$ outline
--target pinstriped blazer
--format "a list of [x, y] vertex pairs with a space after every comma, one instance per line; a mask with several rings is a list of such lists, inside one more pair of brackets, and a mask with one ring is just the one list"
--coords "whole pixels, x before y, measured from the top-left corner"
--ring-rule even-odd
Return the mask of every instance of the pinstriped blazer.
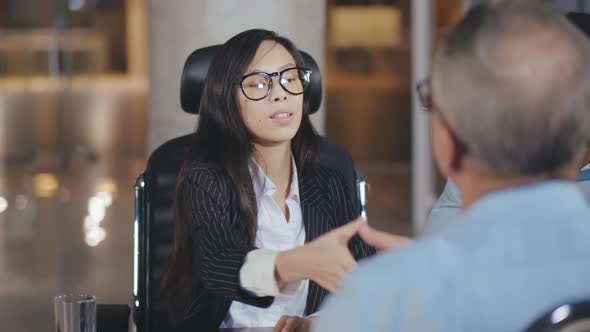
[[[183, 205], [190, 213], [188, 217], [193, 257], [193, 269], [198, 286], [193, 296], [194, 300], [187, 312], [184, 321], [177, 330], [181, 331], [214, 330], [219, 327], [229, 310], [232, 300], [260, 307], [269, 307], [274, 297], [257, 297], [240, 287], [239, 272], [248, 253], [256, 248], [251, 244], [247, 227], [238, 215], [237, 194], [233, 189], [229, 179], [220, 168], [203, 165], [190, 169], [178, 188], [182, 198], [178, 203]], [[319, 236], [356, 218], [359, 214], [349, 198], [341, 175], [336, 171], [319, 164], [309, 175], [299, 177], [300, 196], [304, 226], [306, 233], [306, 242], [312, 241]], [[305, 314], [315, 313], [327, 293], [325, 289], [310, 280]], [[356, 235], [349, 243], [350, 252], [357, 260], [374, 254], [376, 250], [365, 243]]]

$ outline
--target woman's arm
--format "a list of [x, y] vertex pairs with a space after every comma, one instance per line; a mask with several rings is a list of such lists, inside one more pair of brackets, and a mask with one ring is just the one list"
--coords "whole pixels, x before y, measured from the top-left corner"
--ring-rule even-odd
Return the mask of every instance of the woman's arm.
[[188, 228], [190, 232], [194, 269], [203, 287], [208, 290], [230, 299], [261, 307], [268, 307], [273, 301], [273, 297], [258, 297], [241, 287], [240, 280], [240, 271], [248, 253], [257, 248], [248, 243], [247, 228], [240, 220], [231, 220], [229, 186], [221, 181], [212, 172], [197, 172], [186, 179], [179, 187], [179, 202], [187, 213], [185, 222], [189, 223]]
[[293, 249], [281, 252], [276, 256], [275, 269], [276, 280], [279, 284], [286, 284], [305, 279], [311, 279], [327, 290], [333, 292], [340, 288], [341, 281], [345, 274], [355, 267], [356, 263], [354, 258], [348, 250], [348, 244], [351, 238], [358, 233], [364, 222], [356, 221], [345, 224], [338, 228], [332, 230], [320, 236], [303, 246]]

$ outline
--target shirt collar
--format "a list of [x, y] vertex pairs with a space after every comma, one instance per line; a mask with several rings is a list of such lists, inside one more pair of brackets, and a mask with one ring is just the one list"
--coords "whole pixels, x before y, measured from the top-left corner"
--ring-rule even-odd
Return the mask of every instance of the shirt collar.
[[582, 168], [578, 174], [578, 181], [583, 181], [581, 182], [590, 181], [590, 164], [589, 164]]
[[[275, 192], [276, 188], [275, 184], [268, 178], [260, 166], [251, 158], [249, 165], [249, 171], [252, 179], [253, 187], [256, 197], [258, 202], [265, 195], [271, 196]], [[290, 191], [287, 197], [295, 200], [299, 203], [299, 185], [297, 169], [293, 156], [291, 156], [291, 165], [293, 174], [290, 186]]]

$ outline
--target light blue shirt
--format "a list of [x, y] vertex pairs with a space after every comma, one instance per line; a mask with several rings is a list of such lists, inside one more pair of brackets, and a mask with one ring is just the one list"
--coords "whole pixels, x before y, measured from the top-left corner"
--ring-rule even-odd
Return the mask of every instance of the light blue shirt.
[[381, 331], [522, 331], [540, 315], [561, 303], [590, 297], [590, 209], [575, 183], [563, 181], [546, 181], [541, 183], [491, 193], [478, 200], [451, 225], [439, 233], [420, 238], [413, 244], [399, 250], [382, 253], [361, 263], [344, 281], [342, 291], [328, 298], [314, 332]]
[[[444, 229], [453, 223], [457, 218], [460, 215], [461, 195], [456, 185], [450, 180], [448, 180], [442, 193], [429, 215], [421, 235], [427, 235], [436, 233]], [[578, 177], [578, 186], [584, 195], [587, 202], [590, 204], [590, 163], [580, 170]]]

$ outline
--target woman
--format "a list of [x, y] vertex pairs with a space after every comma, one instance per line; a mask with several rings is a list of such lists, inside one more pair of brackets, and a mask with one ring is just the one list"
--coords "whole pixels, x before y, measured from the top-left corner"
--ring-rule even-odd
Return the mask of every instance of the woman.
[[178, 217], [173, 264], [165, 280], [165, 294], [169, 300], [172, 320], [181, 330], [210, 329], [222, 327], [273, 326], [279, 331], [308, 330], [311, 319], [302, 317], [315, 313], [326, 293], [337, 289], [344, 274], [355, 266], [355, 260], [371, 255], [375, 252], [356, 235], [364, 223], [359, 220], [347, 223], [356, 217], [353, 206], [347, 197], [342, 178], [334, 171], [317, 164], [319, 137], [311, 125], [305, 93], [311, 72], [304, 67], [301, 55], [290, 41], [266, 30], [249, 30], [236, 35], [224, 44], [209, 68], [199, 112], [200, 120], [179, 179], [176, 200]]

